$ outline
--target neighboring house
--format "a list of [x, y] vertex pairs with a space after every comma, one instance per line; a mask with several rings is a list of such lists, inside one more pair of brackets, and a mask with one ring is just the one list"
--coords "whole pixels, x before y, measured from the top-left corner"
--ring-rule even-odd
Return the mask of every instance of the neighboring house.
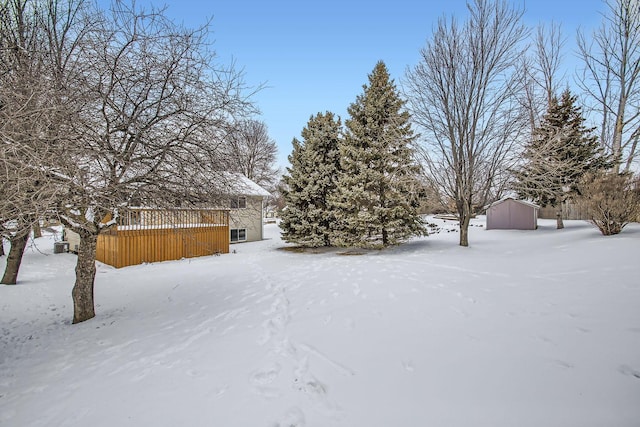
[[264, 205], [266, 198], [270, 196], [270, 193], [248, 178], [240, 174], [233, 174], [230, 186], [229, 204], [230, 212], [229, 218], [230, 238], [231, 243], [258, 241], [263, 239], [263, 217]]
[[486, 214], [486, 230], [497, 229], [506, 229], [533, 230], [537, 229], [537, 223], [539, 206], [529, 202], [508, 197], [495, 202], [487, 207]]
[[264, 222], [265, 224], [270, 223], [276, 223], [277, 221], [277, 209], [275, 206], [271, 205], [267, 205], [264, 210]]
[[77, 254], [79, 250], [80, 240], [80, 235], [73, 231], [65, 227], [63, 229], [62, 240], [67, 242], [69, 251]]

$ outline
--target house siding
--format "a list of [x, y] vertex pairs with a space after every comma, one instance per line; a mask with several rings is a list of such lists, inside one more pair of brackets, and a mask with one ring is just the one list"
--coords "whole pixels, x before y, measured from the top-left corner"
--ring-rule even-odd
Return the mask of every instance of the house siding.
[[263, 239], [263, 221], [262, 217], [263, 205], [263, 196], [246, 196], [246, 208], [235, 208], [230, 210], [229, 229], [246, 229], [246, 240], [241, 241], [243, 242], [259, 241]]

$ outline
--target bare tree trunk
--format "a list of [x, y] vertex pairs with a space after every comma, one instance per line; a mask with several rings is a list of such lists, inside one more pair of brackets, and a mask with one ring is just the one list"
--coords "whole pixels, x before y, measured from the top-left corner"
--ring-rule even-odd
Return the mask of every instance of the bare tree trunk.
[[0, 256], [4, 256], [5, 255], [4, 246], [4, 240], [1, 236], [0, 239]]
[[564, 228], [563, 219], [562, 208], [563, 207], [559, 206], [557, 211], [556, 214], [557, 225], [557, 229], [562, 229]]
[[471, 209], [471, 203], [463, 202], [459, 206], [458, 212], [459, 218], [460, 237], [459, 244], [460, 246], [467, 247], [469, 246], [469, 235], [468, 231], [472, 214]]
[[33, 233], [33, 239], [42, 237], [42, 234], [39, 220], [37, 220], [33, 223], [32, 227]]
[[640, 128], [638, 128], [638, 129], [635, 133], [630, 151], [630, 154], [627, 160], [626, 165], [624, 171], [625, 173], [629, 173], [631, 169], [631, 166], [635, 157], [635, 155], [640, 139]]
[[95, 259], [97, 244], [97, 234], [89, 233], [83, 233], [80, 242], [76, 267], [76, 279], [72, 294], [74, 305], [74, 313], [73, 324], [79, 323], [95, 317], [94, 298], [94, 282], [96, 271]]
[[616, 119], [614, 131], [612, 147], [612, 155], [615, 160], [614, 169], [613, 167], [614, 173], [619, 174], [620, 172], [620, 166], [623, 160], [622, 145], [622, 137], [624, 129], [624, 123], [625, 99], [621, 95], [618, 109], [618, 113]]
[[30, 234], [29, 231], [20, 233], [11, 238], [10, 241], [11, 246], [8, 255], [4, 274], [0, 283], [9, 285], [16, 284], [19, 270], [26, 245]]
[[459, 245], [464, 247], [468, 247], [469, 245], [468, 232], [469, 228], [470, 218], [471, 217], [467, 216], [463, 219], [462, 217], [460, 220], [460, 238]]

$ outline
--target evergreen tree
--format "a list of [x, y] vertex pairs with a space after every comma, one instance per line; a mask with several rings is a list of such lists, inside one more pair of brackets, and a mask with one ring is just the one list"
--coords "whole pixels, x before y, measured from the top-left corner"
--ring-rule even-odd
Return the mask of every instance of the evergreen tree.
[[288, 174], [283, 177], [286, 190], [283, 195], [287, 206], [282, 212], [281, 226], [283, 240], [309, 247], [330, 246], [333, 225], [335, 218], [328, 203], [329, 195], [334, 192], [340, 164], [339, 159], [338, 142], [340, 138], [341, 121], [330, 112], [312, 116], [301, 133], [303, 141], [293, 140], [293, 151], [289, 158], [291, 167], [287, 168]]
[[562, 215], [562, 204], [577, 194], [579, 181], [588, 172], [593, 172], [611, 167], [612, 163], [604, 154], [592, 129], [585, 126], [580, 107], [576, 105], [576, 96], [571, 95], [570, 90], [565, 90], [560, 99], [554, 98], [540, 124], [534, 131], [532, 139], [526, 146], [523, 155], [524, 163], [520, 169], [516, 171], [516, 189], [520, 196], [528, 198], [543, 206], [553, 206], [557, 208], [558, 228], [563, 228]]
[[369, 85], [363, 85], [364, 91], [348, 109], [350, 117], [346, 122], [346, 133], [340, 145], [341, 167], [337, 191], [332, 201], [338, 222], [334, 241], [341, 246], [384, 247], [399, 243], [411, 236], [424, 234], [423, 222], [417, 212], [418, 205], [416, 196], [418, 167], [413, 158], [411, 143], [415, 138], [409, 122], [409, 113], [403, 110], [404, 102], [400, 97], [384, 63], [379, 61], [369, 76]]

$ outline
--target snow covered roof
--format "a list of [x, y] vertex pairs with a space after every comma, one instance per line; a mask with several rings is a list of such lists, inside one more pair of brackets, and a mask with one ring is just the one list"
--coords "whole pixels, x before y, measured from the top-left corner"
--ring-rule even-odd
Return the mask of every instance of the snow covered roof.
[[501, 199], [492, 203], [485, 207], [485, 209], [487, 209], [500, 204], [508, 200], [512, 200], [518, 203], [529, 206], [533, 208], [538, 209], [540, 208], [540, 206], [534, 203], [527, 201], [514, 198], [514, 197], [509, 196]]
[[271, 196], [269, 192], [245, 176], [239, 173], [234, 173], [228, 172], [225, 173], [226, 183], [228, 190], [227, 190], [230, 194], [246, 196], [257, 196], [266, 197]]

